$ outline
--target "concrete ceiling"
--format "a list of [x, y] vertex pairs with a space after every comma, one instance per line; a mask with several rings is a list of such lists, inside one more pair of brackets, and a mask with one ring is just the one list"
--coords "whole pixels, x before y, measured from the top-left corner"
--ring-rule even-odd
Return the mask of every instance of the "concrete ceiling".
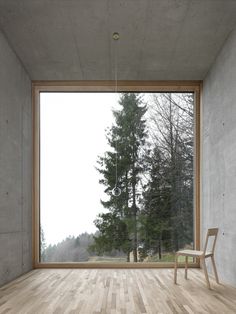
[[112, 33], [117, 30], [121, 37], [118, 43], [118, 79], [129, 80], [196, 80], [203, 79], [217, 55], [224, 42], [236, 24], [236, 0], [19, 0], [0, 0], [0, 27], [33, 80], [114, 80], [114, 67], [115, 44], [112, 38]]

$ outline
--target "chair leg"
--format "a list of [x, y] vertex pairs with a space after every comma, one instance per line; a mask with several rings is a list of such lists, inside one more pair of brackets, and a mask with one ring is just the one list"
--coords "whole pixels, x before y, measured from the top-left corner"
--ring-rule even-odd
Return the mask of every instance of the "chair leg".
[[217, 283], [219, 284], [219, 281], [217, 271], [215, 262], [214, 257], [215, 256], [211, 256], [212, 266], [213, 264], [213, 269], [215, 277]]
[[188, 265], [188, 256], [185, 256], [185, 279], [187, 279], [187, 275]]
[[210, 284], [207, 270], [205, 260], [205, 258], [203, 258], [201, 259], [202, 263], [202, 266], [204, 271], [205, 277], [207, 284], [208, 289], [212, 289], [210, 288]]
[[178, 259], [178, 255], [175, 255], [175, 260], [174, 275], [174, 283], [177, 284], [177, 269]]

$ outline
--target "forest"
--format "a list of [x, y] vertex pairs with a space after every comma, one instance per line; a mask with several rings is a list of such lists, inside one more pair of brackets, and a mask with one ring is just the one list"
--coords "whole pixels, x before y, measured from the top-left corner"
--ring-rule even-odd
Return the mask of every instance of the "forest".
[[93, 220], [98, 232], [94, 234], [83, 233], [77, 237], [69, 237], [57, 245], [45, 247], [44, 238], [41, 231], [41, 261], [56, 261], [60, 262], [71, 261], [101, 261], [103, 256], [108, 258], [104, 261], [149, 262], [172, 261], [174, 252], [182, 248], [193, 248], [193, 201], [194, 147], [194, 93], [148, 93], [148, 97], [139, 93], [121, 93], [119, 101], [119, 110], [113, 110], [113, 124], [107, 129], [105, 134], [109, 147], [102, 156], [98, 156], [96, 168], [100, 176], [99, 184], [103, 185], [107, 200], [100, 200], [104, 210]]

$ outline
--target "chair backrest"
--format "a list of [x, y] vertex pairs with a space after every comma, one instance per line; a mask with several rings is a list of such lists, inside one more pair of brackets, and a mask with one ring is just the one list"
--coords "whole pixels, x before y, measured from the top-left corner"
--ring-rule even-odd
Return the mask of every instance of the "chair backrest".
[[207, 233], [206, 238], [204, 249], [204, 254], [206, 253], [208, 244], [209, 237], [214, 237], [214, 239], [212, 243], [212, 247], [210, 251], [213, 255], [214, 253], [216, 242], [217, 237], [218, 233], [218, 228], [210, 228]]

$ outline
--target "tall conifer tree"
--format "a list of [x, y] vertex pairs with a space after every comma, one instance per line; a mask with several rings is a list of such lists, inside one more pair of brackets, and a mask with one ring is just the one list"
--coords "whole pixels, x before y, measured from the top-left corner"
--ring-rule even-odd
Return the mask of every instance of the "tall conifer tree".
[[[105, 187], [105, 192], [109, 198], [105, 201], [101, 201], [103, 206], [110, 211], [108, 214], [100, 214], [95, 223], [101, 234], [95, 237], [95, 244], [94, 248], [100, 253], [117, 249], [122, 250], [127, 253], [127, 261], [129, 261], [130, 252], [133, 252], [133, 258], [134, 262], [138, 261], [138, 225], [139, 204], [138, 200], [141, 195], [140, 186], [141, 175], [143, 171], [143, 160], [146, 131], [145, 119], [146, 107], [143, 103], [141, 98], [138, 94], [132, 93], [122, 93], [119, 103], [122, 109], [113, 112], [115, 123], [109, 130], [107, 134], [107, 139], [111, 149], [98, 159], [98, 170], [102, 176], [101, 182]], [[121, 190], [121, 196], [113, 196], [112, 191], [116, 183], [116, 160], [117, 162], [117, 184]]]

